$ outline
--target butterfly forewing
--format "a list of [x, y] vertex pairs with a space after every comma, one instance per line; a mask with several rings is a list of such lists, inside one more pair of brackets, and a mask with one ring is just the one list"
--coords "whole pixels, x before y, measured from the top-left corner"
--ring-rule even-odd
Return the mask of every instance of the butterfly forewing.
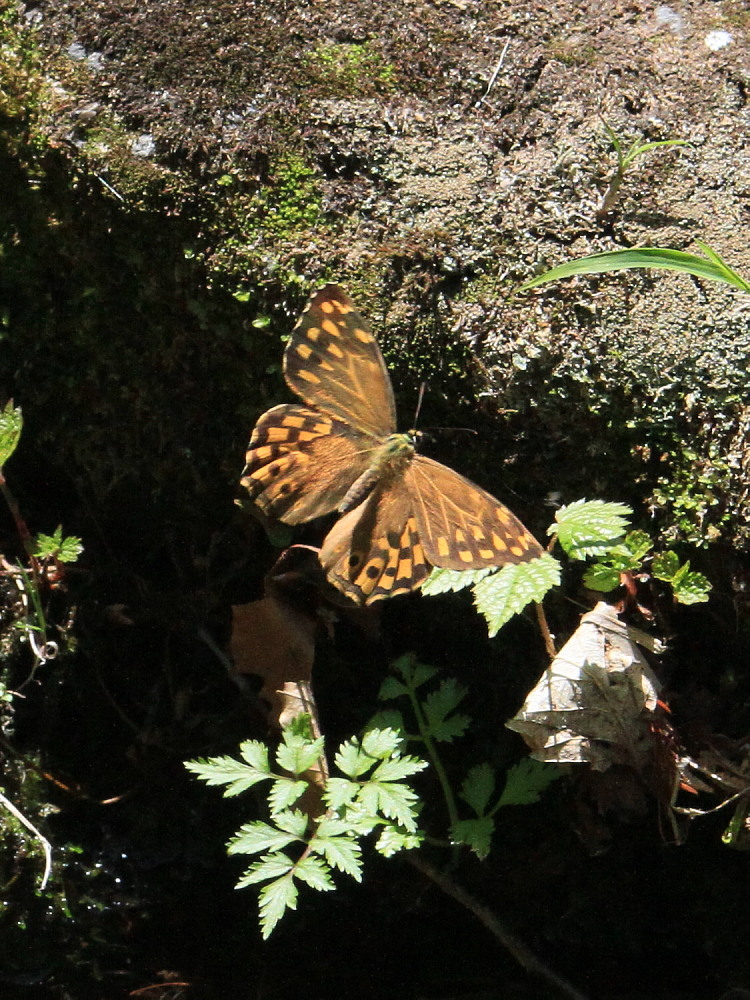
[[369, 462], [368, 453], [350, 433], [347, 426], [314, 409], [294, 404], [276, 406], [260, 417], [251, 437], [241, 484], [248, 490], [250, 497], [267, 516], [291, 524], [301, 523], [336, 509], [356, 478], [367, 469]]
[[471, 569], [530, 561], [544, 554], [541, 546], [510, 510], [481, 488], [451, 469], [424, 456], [416, 455], [404, 476], [404, 488], [410, 495], [413, 512], [427, 560], [434, 566], [458, 570]]
[[351, 432], [382, 439], [394, 432], [396, 422], [395, 405], [391, 383], [377, 341], [347, 295], [336, 285], [327, 285], [313, 296], [293, 332], [284, 356], [284, 374], [289, 387], [306, 402], [348, 425]]

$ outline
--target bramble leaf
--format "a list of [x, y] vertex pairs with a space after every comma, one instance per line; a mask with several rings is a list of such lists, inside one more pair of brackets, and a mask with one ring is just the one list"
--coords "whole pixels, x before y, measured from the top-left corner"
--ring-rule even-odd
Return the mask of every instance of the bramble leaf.
[[462, 784], [461, 791], [461, 796], [479, 817], [483, 815], [495, 788], [495, 773], [490, 764], [485, 762], [474, 767], [467, 774]]
[[474, 590], [475, 603], [479, 612], [487, 619], [489, 637], [493, 637], [508, 620], [532, 601], [540, 601], [548, 591], [560, 582], [560, 564], [547, 552], [533, 561], [516, 565], [506, 565], [500, 571], [487, 576], [477, 584]]
[[506, 775], [506, 783], [499, 801], [495, 808], [511, 805], [524, 805], [537, 802], [540, 798], [543, 791], [555, 780], [561, 776], [560, 768], [530, 758], [526, 758], [510, 768]]
[[473, 819], [457, 821], [451, 828], [451, 839], [453, 843], [467, 845], [480, 859], [484, 859], [490, 852], [491, 840], [495, 827], [495, 823], [491, 816], [484, 816]]
[[572, 558], [582, 559], [603, 554], [611, 547], [611, 543], [625, 535], [629, 517], [632, 513], [631, 507], [618, 503], [608, 503], [600, 500], [588, 501], [582, 499], [558, 510], [555, 516], [555, 523], [548, 530], [548, 534], [555, 535], [566, 554]]

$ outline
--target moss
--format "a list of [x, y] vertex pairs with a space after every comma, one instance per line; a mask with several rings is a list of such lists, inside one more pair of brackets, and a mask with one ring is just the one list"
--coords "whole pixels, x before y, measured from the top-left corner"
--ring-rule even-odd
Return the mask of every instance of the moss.
[[367, 43], [351, 44], [325, 42], [318, 45], [306, 58], [305, 67], [312, 81], [317, 84], [317, 95], [330, 97], [363, 97], [387, 94], [395, 90], [397, 81], [395, 67]]

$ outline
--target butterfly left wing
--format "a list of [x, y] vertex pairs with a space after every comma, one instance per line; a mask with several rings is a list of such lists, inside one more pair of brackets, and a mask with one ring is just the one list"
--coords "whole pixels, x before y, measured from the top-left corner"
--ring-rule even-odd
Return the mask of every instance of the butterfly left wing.
[[416, 455], [404, 475], [404, 488], [410, 497], [412, 510], [426, 558], [432, 565], [456, 570], [468, 570], [529, 561], [543, 555], [543, 548], [514, 514], [491, 495], [455, 471], [422, 455]]
[[319, 559], [330, 581], [358, 604], [369, 604], [380, 599], [407, 593], [419, 587], [429, 574], [431, 568], [426, 562], [411, 504], [411, 497], [403, 488], [403, 478], [397, 478], [394, 483], [377, 485], [364, 501], [337, 521], [324, 540]]
[[361, 439], [350, 434], [347, 426], [314, 409], [295, 404], [282, 404], [271, 409], [260, 417], [253, 431], [246, 457], [246, 465], [240, 482], [248, 491], [250, 497], [268, 517], [290, 524], [297, 524], [325, 514], [337, 508], [355, 480], [368, 468], [370, 451]]
[[381, 440], [396, 430], [396, 414], [392, 386], [377, 341], [347, 295], [337, 285], [326, 285], [312, 297], [293, 331], [284, 356], [284, 374], [289, 387], [308, 404], [349, 426], [352, 432]]

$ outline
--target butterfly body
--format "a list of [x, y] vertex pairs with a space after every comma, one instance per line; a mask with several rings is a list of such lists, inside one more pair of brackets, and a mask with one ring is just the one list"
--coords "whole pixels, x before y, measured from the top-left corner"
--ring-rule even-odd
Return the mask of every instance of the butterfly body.
[[338, 510], [342, 515], [324, 540], [319, 559], [332, 583], [360, 604], [416, 590], [435, 566], [465, 570], [528, 561], [542, 554], [542, 548], [514, 515], [491, 495], [447, 467], [416, 453], [414, 436], [397, 433], [393, 390], [377, 342], [343, 290], [330, 284], [314, 295], [294, 330], [285, 352], [284, 371], [287, 384], [307, 405], [283, 404], [262, 415], [253, 431], [241, 482], [264, 514], [293, 525]]

